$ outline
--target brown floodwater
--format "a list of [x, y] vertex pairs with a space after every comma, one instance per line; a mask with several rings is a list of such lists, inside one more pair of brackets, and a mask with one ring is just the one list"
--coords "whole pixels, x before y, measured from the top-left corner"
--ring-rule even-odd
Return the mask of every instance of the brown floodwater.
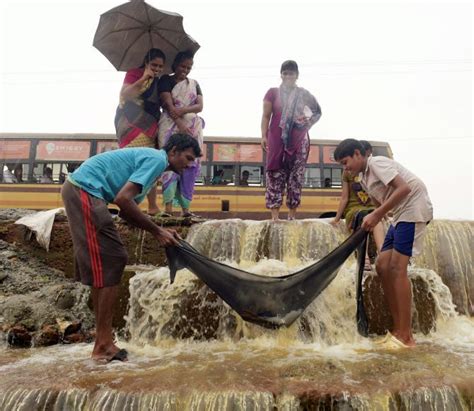
[[[20, 405], [28, 392], [37, 394], [37, 406], [46, 398], [54, 398], [61, 393], [67, 397], [79, 392], [92, 403], [102, 398], [105, 404], [119, 404], [128, 395], [144, 398], [151, 395], [171, 404], [187, 404], [198, 395], [207, 403], [217, 394], [244, 393], [255, 401], [264, 394], [278, 400], [291, 398], [291, 409], [298, 409], [302, 401], [320, 401], [325, 398], [356, 398], [368, 404], [386, 404], [381, 409], [390, 409], [390, 403], [396, 403], [396, 396], [410, 395], [420, 389], [427, 396], [449, 389], [450, 396], [444, 394], [447, 407], [457, 405], [454, 409], [468, 409], [469, 401], [474, 395], [474, 346], [468, 343], [452, 344], [448, 341], [421, 341], [416, 348], [398, 351], [385, 350], [367, 340], [357, 344], [344, 344], [326, 347], [319, 344], [294, 344], [283, 336], [279, 339], [259, 338], [253, 340], [188, 343], [165, 342], [159, 347], [144, 346], [122, 343], [130, 352], [130, 360], [126, 363], [115, 362], [104, 365], [95, 363], [89, 357], [92, 346], [87, 344], [30, 349], [1, 349], [0, 354], [0, 408], [5, 410], [7, 396], [13, 405], [15, 394]], [[464, 319], [464, 327], [473, 327], [470, 320]]]
[[[434, 324], [426, 335], [419, 332], [415, 335], [418, 344], [415, 348], [395, 351], [388, 350], [358, 335], [355, 324], [354, 261], [348, 261], [333, 282], [305, 311], [300, 320], [287, 329], [268, 330], [244, 322], [187, 271], [180, 271], [174, 284], [170, 286], [167, 268], [145, 271], [132, 278], [130, 285], [130, 308], [127, 318], [128, 341], [118, 343], [129, 351], [129, 361], [98, 364], [90, 359], [92, 344], [60, 345], [45, 348], [15, 349], [0, 345], [0, 410], [115, 410], [301, 410], [474, 410], [474, 319], [457, 313], [452, 293], [433, 268], [441, 270], [441, 262], [435, 267], [425, 263], [409, 267], [409, 276], [423, 282], [432, 301]], [[264, 222], [246, 222], [230, 220], [194, 226], [188, 237], [191, 242], [206, 255], [263, 275], [281, 275], [294, 271], [324, 256], [339, 243], [345, 233], [334, 231], [326, 222], [310, 221], [267, 226]], [[459, 293], [465, 295], [472, 277], [468, 251], [459, 249], [455, 256], [447, 256], [453, 276], [461, 270]], [[432, 248], [450, 244], [430, 237], [432, 255], [439, 256]]]

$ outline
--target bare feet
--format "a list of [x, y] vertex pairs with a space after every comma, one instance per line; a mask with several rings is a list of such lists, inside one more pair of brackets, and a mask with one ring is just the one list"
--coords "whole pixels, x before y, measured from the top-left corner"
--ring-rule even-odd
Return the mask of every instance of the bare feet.
[[94, 361], [101, 362], [109, 362], [116, 359], [122, 361], [128, 361], [127, 354], [126, 350], [121, 349], [112, 343], [112, 344], [105, 346], [94, 346], [94, 348], [91, 356]]
[[272, 208], [271, 211], [271, 217], [272, 221], [279, 221], [279, 208]]
[[412, 335], [402, 335], [401, 333], [394, 331], [393, 330], [392, 334], [395, 338], [401, 342], [406, 346], [408, 347], [412, 347], [416, 346], [416, 343]]

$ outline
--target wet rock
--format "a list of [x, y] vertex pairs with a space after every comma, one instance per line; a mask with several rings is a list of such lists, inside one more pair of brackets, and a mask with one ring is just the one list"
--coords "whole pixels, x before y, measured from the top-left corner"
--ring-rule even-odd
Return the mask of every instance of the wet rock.
[[[44, 265], [29, 253], [0, 239], [0, 276], [4, 279], [0, 283], [0, 326], [7, 324], [20, 324], [26, 327], [29, 331], [38, 333], [38, 338], [40, 342], [44, 338], [39, 335], [45, 325], [54, 324], [57, 317], [66, 320], [70, 323], [79, 319], [87, 329], [93, 326], [93, 314], [86, 304], [89, 293], [89, 288], [65, 278], [62, 272]], [[50, 337], [44, 336], [45, 341], [49, 341]]]
[[63, 336], [62, 341], [64, 344], [83, 343], [88, 343], [94, 341], [95, 337], [95, 331], [91, 331], [77, 330], [76, 332], [68, 334]]
[[54, 325], [46, 325], [34, 336], [33, 343], [34, 347], [44, 346], [48, 346], [58, 344], [60, 340], [60, 335], [58, 327]]
[[444, 284], [448, 286], [452, 295], [452, 299], [459, 313], [474, 316], [474, 249], [472, 245], [474, 244], [474, 221], [464, 221], [434, 220], [428, 225], [426, 235], [424, 239], [423, 250], [421, 255], [415, 258], [415, 262], [418, 267], [428, 268], [436, 272], [442, 279]]
[[17, 253], [14, 252], [10, 250], [7, 250], [2, 253], [2, 257], [8, 259], [12, 259], [17, 257]]
[[[393, 322], [386, 303], [380, 279], [377, 275], [373, 274], [366, 277], [364, 284], [364, 302], [369, 322], [369, 334], [375, 334], [382, 335], [392, 328]], [[408, 276], [411, 279], [413, 299], [412, 315], [413, 331], [427, 334], [435, 328], [436, 320], [436, 306], [432, 295], [427, 284], [419, 277], [415, 275]]]
[[15, 221], [20, 218], [25, 216], [28, 215], [36, 213], [36, 211], [35, 210], [25, 209], [16, 208], [13, 208], [9, 209], [1, 209], [0, 212], [0, 220], [9, 221]]
[[31, 347], [32, 335], [25, 327], [21, 325], [17, 325], [10, 328], [7, 334], [7, 341], [10, 346], [15, 347], [22, 348], [26, 348]]
[[56, 319], [56, 321], [59, 331], [61, 335], [66, 336], [76, 333], [80, 331], [82, 327], [82, 322], [77, 320], [73, 321], [69, 321], [60, 319]]
[[69, 289], [64, 289], [59, 292], [59, 293], [56, 299], [55, 303], [58, 308], [65, 310], [69, 309], [73, 307], [75, 303], [75, 297]]
[[118, 292], [116, 307], [113, 314], [113, 319], [112, 326], [117, 330], [123, 330], [126, 324], [125, 317], [127, 315], [129, 307], [130, 292], [129, 288], [130, 280], [135, 274], [135, 271], [126, 269], [123, 274], [119, 285]]
[[[172, 336], [172, 338], [203, 340], [216, 339], [218, 336], [218, 332], [221, 321], [221, 312], [222, 302], [216, 294], [208, 291], [207, 287], [199, 281], [196, 281], [196, 287], [192, 289], [184, 290], [180, 296], [180, 304], [175, 307], [175, 312], [171, 321], [170, 321], [163, 326], [163, 334]], [[206, 309], [202, 309], [205, 305]]]
[[[151, 272], [135, 276], [131, 282], [130, 288], [132, 292], [127, 320], [128, 330], [133, 338], [137, 338], [149, 341], [154, 341], [163, 338], [203, 340], [210, 340], [219, 338], [223, 334], [235, 334], [238, 325], [233, 312], [228, 308], [220, 298], [199, 280], [189, 274], [182, 273], [174, 284], [170, 286], [168, 277], [164, 277]], [[164, 318], [156, 313], [166, 313]]]
[[69, 335], [74, 334], [80, 331], [82, 327], [82, 323], [79, 321], [74, 321], [71, 323], [64, 329], [63, 334], [65, 337]]
[[[34, 258], [47, 265], [61, 271], [63, 276], [74, 279], [74, 262], [72, 244], [68, 223], [64, 216], [60, 218], [56, 218], [52, 230], [49, 251], [44, 250], [36, 241], [34, 237], [29, 238], [28, 231], [25, 226], [13, 224], [13, 221], [2, 221], [0, 217], [0, 240], [21, 244], [22, 250], [25, 250], [29, 259]], [[140, 264], [148, 264], [156, 266], [162, 266], [166, 265], [166, 258], [164, 250], [148, 232], [131, 227], [122, 220], [119, 219], [115, 224], [118, 231], [125, 245], [129, 257], [128, 262], [129, 265]], [[184, 239], [189, 229], [187, 221], [179, 222], [174, 222], [179, 225], [173, 226]], [[161, 225], [161, 221], [156, 222]], [[3, 235], [1, 230], [4, 230]]]

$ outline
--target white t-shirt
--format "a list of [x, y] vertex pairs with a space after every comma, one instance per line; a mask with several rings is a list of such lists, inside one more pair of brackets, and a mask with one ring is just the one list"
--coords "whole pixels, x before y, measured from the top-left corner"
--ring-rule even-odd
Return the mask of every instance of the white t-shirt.
[[397, 162], [387, 157], [381, 156], [370, 156], [367, 161], [367, 166], [365, 170], [362, 174], [362, 179], [361, 183], [369, 195], [369, 196], [382, 205], [391, 194], [395, 190], [388, 184], [398, 175], [407, 183], [411, 191], [406, 198], [393, 208], [393, 225], [401, 221], [406, 222], [428, 222], [432, 220], [433, 216], [433, 208], [425, 184], [416, 176]]
[[12, 172], [6, 168], [5, 168], [3, 172], [3, 182], [6, 183], [17, 183], [17, 179], [16, 178]]

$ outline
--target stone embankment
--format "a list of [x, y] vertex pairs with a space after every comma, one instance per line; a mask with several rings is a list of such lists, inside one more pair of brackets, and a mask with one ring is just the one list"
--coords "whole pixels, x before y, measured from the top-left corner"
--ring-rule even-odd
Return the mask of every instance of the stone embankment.
[[[54, 344], [90, 341], [94, 338], [94, 324], [89, 289], [74, 280], [74, 264], [71, 239], [66, 217], [57, 214], [53, 228], [49, 251], [44, 250], [35, 240], [34, 235], [23, 226], [14, 224], [17, 219], [32, 212], [28, 210], [3, 210], [0, 214], [0, 335], [9, 345], [18, 347], [45, 346]], [[127, 247], [130, 264], [151, 264], [155, 266], [162, 266], [166, 264], [164, 251], [148, 233], [130, 227], [117, 218], [117, 226]], [[119, 330], [123, 329], [129, 298], [128, 281], [134, 274], [133, 269], [125, 272], [120, 286], [119, 305], [114, 317], [114, 326]], [[167, 223], [181, 224], [176, 228], [182, 236], [186, 236], [190, 220], [174, 219]]]

